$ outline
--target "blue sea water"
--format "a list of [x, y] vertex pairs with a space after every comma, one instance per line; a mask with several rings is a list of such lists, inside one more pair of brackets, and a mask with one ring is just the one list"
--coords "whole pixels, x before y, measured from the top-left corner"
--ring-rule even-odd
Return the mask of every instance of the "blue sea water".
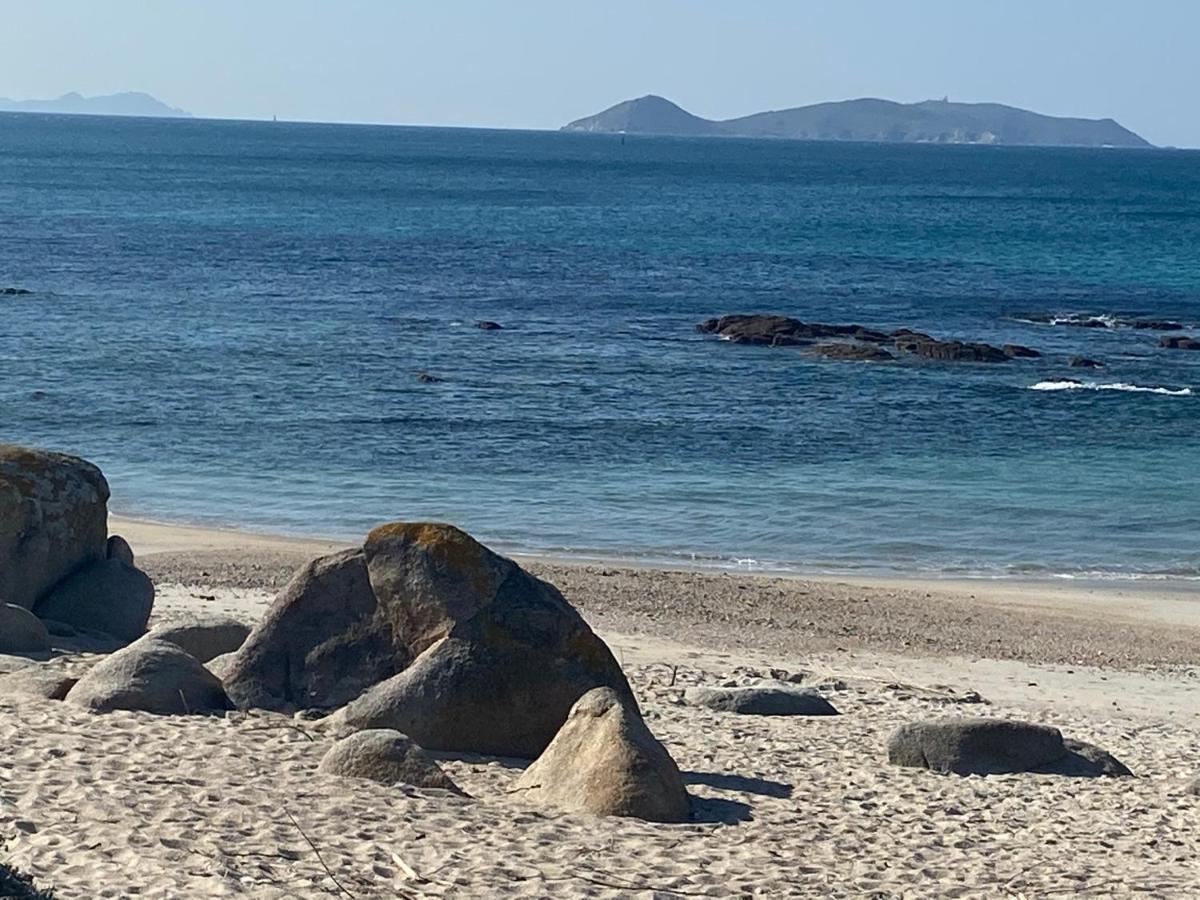
[[[519, 550], [812, 571], [1200, 576], [1200, 354], [1158, 348], [1158, 332], [1032, 324], [1039, 314], [1086, 313], [1178, 319], [1200, 336], [1200, 153], [727, 141], [432, 129], [0, 115], [0, 285], [30, 288], [33, 296], [0, 296], [0, 439], [78, 452], [102, 465], [113, 487], [113, 509], [127, 514], [307, 534], [357, 535], [383, 520], [450, 519], [500, 547]], [[862, 364], [813, 359], [801, 349], [736, 346], [696, 334], [699, 319], [734, 311], [778, 311], [810, 321], [918, 328], [944, 337], [1029, 344], [1047, 355], [998, 365], [935, 363]], [[1105, 360], [1099, 371], [1066, 368], [1075, 353]], [[501, 332], [472, 327], [478, 318], [502, 322]]]

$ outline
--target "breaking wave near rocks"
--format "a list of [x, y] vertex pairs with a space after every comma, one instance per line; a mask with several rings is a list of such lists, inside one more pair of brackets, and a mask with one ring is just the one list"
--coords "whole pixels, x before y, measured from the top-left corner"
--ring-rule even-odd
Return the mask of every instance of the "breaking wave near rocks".
[[1187, 397], [1194, 396], [1190, 386], [1176, 389], [1160, 386], [1145, 386], [1121, 382], [1103, 383], [1092, 381], [1081, 381], [1070, 379], [1040, 381], [1031, 386], [1030, 390], [1049, 392], [1078, 390], [1109, 391], [1156, 394], [1164, 396]]

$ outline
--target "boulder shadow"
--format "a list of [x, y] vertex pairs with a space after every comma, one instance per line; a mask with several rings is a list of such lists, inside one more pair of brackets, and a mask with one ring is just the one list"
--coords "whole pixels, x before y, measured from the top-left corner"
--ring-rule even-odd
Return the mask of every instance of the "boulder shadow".
[[691, 820], [695, 823], [720, 824], [733, 824], [752, 821], [754, 817], [752, 807], [746, 803], [722, 798], [700, 797], [693, 794], [691, 798]]
[[682, 772], [685, 785], [704, 785], [718, 790], [757, 794], [764, 796], [783, 799], [791, 798], [794, 786], [786, 783], [753, 777], [722, 773], [696, 772]]

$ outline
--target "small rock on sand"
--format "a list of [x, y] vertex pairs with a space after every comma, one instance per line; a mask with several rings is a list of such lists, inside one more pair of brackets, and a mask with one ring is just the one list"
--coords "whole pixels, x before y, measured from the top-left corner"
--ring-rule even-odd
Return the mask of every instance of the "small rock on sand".
[[200, 663], [176, 645], [148, 636], [107, 657], [85, 674], [67, 695], [66, 701], [100, 712], [119, 710], [137, 710], [163, 715], [178, 715], [222, 712], [233, 708], [218, 679]]
[[318, 767], [319, 772], [338, 776], [367, 779], [385, 784], [402, 783], [416, 787], [448, 790], [458, 793], [463, 793], [429, 755], [402, 733], [386, 729], [372, 729], [358, 732], [339, 741], [325, 754]]
[[566, 721], [545, 751], [521, 776], [515, 788], [529, 802], [575, 812], [587, 812], [595, 815], [631, 817], [660, 822], [684, 822], [690, 817], [690, 802], [680, 771], [664, 746], [653, 736], [635, 708], [631, 707], [612, 688], [596, 688], [580, 698], [571, 710]]
[[713, 688], [698, 687], [689, 689], [685, 694], [687, 704], [719, 711], [750, 715], [775, 716], [816, 716], [837, 715], [837, 710], [822, 696], [814, 691], [767, 687], [747, 687]]

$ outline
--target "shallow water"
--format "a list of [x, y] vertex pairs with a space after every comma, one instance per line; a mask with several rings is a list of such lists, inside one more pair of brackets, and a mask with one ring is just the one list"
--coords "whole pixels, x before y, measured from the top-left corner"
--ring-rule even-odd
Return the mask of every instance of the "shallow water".
[[[1200, 576], [1200, 354], [1158, 348], [1158, 331], [1040, 324], [1029, 319], [1074, 313], [1178, 320], [1200, 331], [1200, 153], [711, 141], [483, 131], [0, 115], [0, 283], [35, 290], [33, 297], [0, 297], [0, 438], [80, 452], [104, 466], [121, 513], [312, 534], [354, 535], [385, 519], [447, 518], [508, 549], [836, 571]], [[1029, 344], [1047, 356], [1001, 364], [866, 364], [812, 359], [799, 349], [741, 347], [696, 335], [695, 322], [725, 312], [761, 310], [817, 321], [922, 329], [944, 337]], [[1106, 362], [1099, 371], [1066, 368], [1075, 353]], [[501, 332], [473, 328], [477, 318], [503, 322]]]

